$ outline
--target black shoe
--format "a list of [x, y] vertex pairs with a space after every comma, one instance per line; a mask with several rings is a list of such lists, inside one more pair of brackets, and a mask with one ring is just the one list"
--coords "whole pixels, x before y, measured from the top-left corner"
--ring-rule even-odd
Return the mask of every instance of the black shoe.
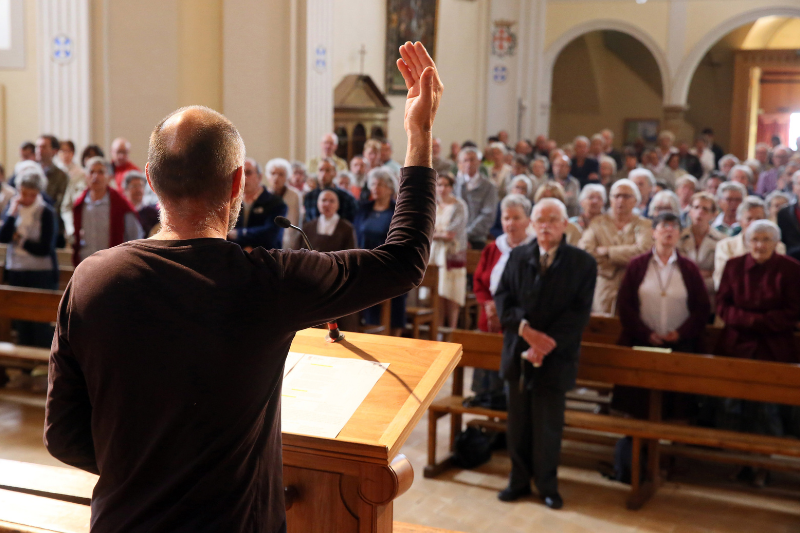
[[561, 509], [563, 506], [563, 501], [560, 495], [557, 492], [547, 496], [543, 496], [542, 499], [545, 505], [549, 508], [555, 510]]
[[506, 502], [512, 502], [517, 500], [522, 497], [527, 496], [532, 494], [530, 487], [523, 487], [518, 489], [514, 489], [509, 486], [498, 493], [498, 500]]

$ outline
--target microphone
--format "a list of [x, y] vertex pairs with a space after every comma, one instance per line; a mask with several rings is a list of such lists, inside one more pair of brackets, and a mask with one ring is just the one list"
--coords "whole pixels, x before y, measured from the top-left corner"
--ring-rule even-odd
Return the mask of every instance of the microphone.
[[[310, 251], [314, 251], [304, 231], [300, 228], [290, 223], [290, 220], [282, 216], [277, 216], [274, 220], [275, 224], [284, 229], [288, 229], [291, 228], [300, 232], [304, 240], [306, 246]], [[326, 336], [326, 341], [330, 343], [334, 343], [345, 339], [344, 334], [340, 332], [337, 322], [335, 320], [327, 323], [328, 333]]]

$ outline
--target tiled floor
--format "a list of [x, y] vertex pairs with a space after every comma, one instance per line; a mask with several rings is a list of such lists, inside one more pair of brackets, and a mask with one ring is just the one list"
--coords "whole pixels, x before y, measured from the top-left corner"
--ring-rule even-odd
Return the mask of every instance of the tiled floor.
[[[729, 466], [680, 462], [676, 479], [666, 483], [652, 500], [637, 512], [627, 511], [624, 505], [627, 487], [604, 479], [595, 470], [591, 460], [572, 460], [559, 471], [560, 489], [566, 503], [563, 510], [552, 512], [532, 497], [509, 505], [496, 500], [496, 492], [505, 486], [510, 463], [504, 454], [496, 453], [491, 462], [473, 471], [452, 470], [435, 479], [426, 479], [421, 475], [426, 459], [427, 421], [425, 417], [415, 429], [402, 452], [408, 457], [415, 469], [415, 480], [410, 490], [395, 501], [394, 520], [433, 526], [468, 533], [490, 533], [556, 532], [573, 533], [626, 532], [681, 533], [697, 532], [800, 533], [800, 475], [777, 474], [772, 485], [760, 492], [728, 480], [733, 468]], [[43, 408], [0, 402], [0, 458], [54, 465], [61, 464], [48, 455], [42, 444]], [[440, 421], [440, 453], [445, 453], [447, 422]]]

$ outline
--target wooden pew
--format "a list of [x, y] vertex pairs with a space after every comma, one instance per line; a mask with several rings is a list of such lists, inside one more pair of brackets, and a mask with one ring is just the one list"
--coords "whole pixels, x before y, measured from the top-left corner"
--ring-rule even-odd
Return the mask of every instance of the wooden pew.
[[[462, 327], [467, 330], [472, 329], [472, 319], [473, 313], [475, 318], [475, 324], [477, 324], [480, 306], [473, 291], [469, 290], [466, 295], [465, 304], [461, 310]], [[482, 250], [467, 250], [466, 268], [468, 277], [473, 276], [479, 263]]]
[[5, 285], [0, 285], [0, 341], [11, 341], [11, 320], [25, 320], [35, 322], [54, 322], [57, 317], [57, 311], [62, 293], [58, 291], [22, 288]]
[[438, 266], [429, 263], [420, 287], [426, 287], [429, 292], [429, 304], [425, 306], [408, 306], [406, 310], [407, 315], [412, 327], [412, 334], [413, 338], [420, 339], [420, 325], [428, 325], [429, 335], [429, 339], [434, 341], [437, 340], [438, 330], [440, 300], [438, 290], [439, 277]]
[[[623, 347], [583, 342], [578, 378], [587, 380], [646, 388], [650, 389], [650, 420], [639, 420], [568, 410], [565, 419], [565, 426], [631, 436], [633, 441], [632, 485], [627, 504], [630, 509], [638, 509], [654, 494], [660, 484], [658, 467], [661, 450], [660, 439], [673, 443], [711, 447], [752, 454], [800, 457], [800, 440], [696, 427], [664, 422], [660, 420], [662, 391], [671, 391], [800, 406], [800, 365], [796, 365], [681, 353], [666, 354], [649, 352]], [[508, 417], [505, 412], [462, 407], [460, 395], [455, 392], [463, 390], [463, 381], [458, 385], [454, 375], [454, 395], [432, 403], [429, 413], [429, 460], [424, 473], [426, 477], [433, 477], [450, 466], [450, 459], [436, 463], [436, 421], [443, 416], [451, 414], [451, 451], [454, 437], [461, 429], [462, 415], [469, 413], [504, 420]], [[461, 343], [464, 349], [460, 365], [492, 369], [499, 369], [503, 337], [493, 334], [456, 331], [453, 335], [453, 342]], [[645, 443], [649, 451], [644, 484], [639, 484], [641, 447]], [[731, 454], [726, 454], [725, 462], [736, 462]], [[788, 468], [799, 466], [791, 461], [783, 463]], [[705, 458], [715, 460], [715, 455], [706, 454]]]

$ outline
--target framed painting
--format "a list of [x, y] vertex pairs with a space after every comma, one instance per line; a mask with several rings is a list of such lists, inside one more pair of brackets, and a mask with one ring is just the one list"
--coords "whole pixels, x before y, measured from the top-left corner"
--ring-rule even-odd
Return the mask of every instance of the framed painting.
[[385, 67], [386, 84], [385, 88], [386, 94], [405, 95], [407, 91], [404, 80], [396, 66], [396, 60], [400, 57], [398, 50], [401, 45], [408, 41], [412, 42], [421, 41], [435, 61], [435, 51], [438, 4], [438, 0], [387, 0], [387, 29]]
[[640, 138], [644, 140], [645, 144], [655, 144], [659, 133], [660, 121], [657, 119], [626, 119], [624, 122], [624, 145], [633, 144], [636, 140]]

